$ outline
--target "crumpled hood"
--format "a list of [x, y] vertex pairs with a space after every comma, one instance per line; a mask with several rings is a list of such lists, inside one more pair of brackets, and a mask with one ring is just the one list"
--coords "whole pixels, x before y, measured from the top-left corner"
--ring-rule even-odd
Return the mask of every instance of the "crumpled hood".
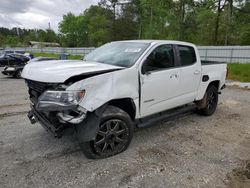
[[24, 68], [22, 72], [22, 77], [26, 79], [42, 82], [53, 83], [62, 83], [68, 79], [73, 76], [81, 75], [82, 74], [110, 70], [122, 69], [124, 67], [115, 66], [101, 63], [84, 61], [76, 60], [49, 60], [51, 61], [46, 61], [34, 62], [27, 64]]

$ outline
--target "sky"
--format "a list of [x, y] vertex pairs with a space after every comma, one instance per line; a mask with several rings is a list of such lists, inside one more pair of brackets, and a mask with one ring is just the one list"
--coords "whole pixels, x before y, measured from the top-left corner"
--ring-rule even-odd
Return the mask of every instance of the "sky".
[[50, 22], [51, 29], [57, 32], [58, 30], [58, 23], [62, 20], [62, 16], [67, 13], [70, 12], [77, 15], [83, 12], [87, 8], [94, 4], [97, 4], [97, 0], [0, 0], [0, 27], [6, 27], [8, 28], [17, 27], [33, 29], [35, 28], [42, 29], [47, 29]]

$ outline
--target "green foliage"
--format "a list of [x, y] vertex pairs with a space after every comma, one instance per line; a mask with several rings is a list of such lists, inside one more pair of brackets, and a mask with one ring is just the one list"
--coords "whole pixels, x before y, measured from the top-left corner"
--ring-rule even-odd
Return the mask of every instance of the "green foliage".
[[99, 46], [105, 43], [113, 40], [112, 31], [112, 16], [113, 16], [111, 11], [102, 7], [98, 6], [91, 6], [90, 8], [86, 10], [83, 14], [85, 16], [87, 25], [88, 42], [88, 46]]
[[79, 15], [68, 13], [64, 15], [62, 20], [59, 24], [59, 34], [54, 33], [52, 30], [29, 30], [17, 28], [10, 29], [0, 28], [0, 46], [24, 46], [31, 40], [49, 42], [60, 42], [62, 46], [69, 47], [76, 47], [99, 46], [107, 42], [116, 40], [137, 39], [163, 39], [182, 40], [192, 42], [199, 45], [250, 45], [250, 0], [239, 0], [235, 1], [231, 0], [156, 0], [99, 0], [98, 5], [92, 6], [87, 9]]
[[38, 29], [40, 30], [34, 29], [24, 29], [16, 28], [10, 29], [4, 28], [0, 28], [0, 47], [16, 47], [27, 46], [29, 41], [33, 41], [50, 42], [58, 42], [59, 40], [59, 38], [55, 32], [51, 30], [44, 30]]
[[87, 38], [87, 32], [85, 20], [83, 16], [82, 15], [78, 16], [73, 15], [72, 13], [69, 13], [63, 16], [63, 20], [59, 23], [59, 29], [62, 34], [63, 32], [63, 35], [61, 35], [61, 42], [63, 46], [73, 47], [82, 46], [84, 45]]
[[244, 4], [240, 5], [240, 8], [235, 11], [235, 19], [234, 26], [235, 24], [234, 31], [234, 43], [236, 44], [245, 45], [249, 45], [250, 43], [250, 2], [249, 0]]
[[232, 80], [236, 80], [244, 82], [250, 82], [250, 63], [242, 64], [232, 63], [234, 64], [228, 64], [228, 79]]

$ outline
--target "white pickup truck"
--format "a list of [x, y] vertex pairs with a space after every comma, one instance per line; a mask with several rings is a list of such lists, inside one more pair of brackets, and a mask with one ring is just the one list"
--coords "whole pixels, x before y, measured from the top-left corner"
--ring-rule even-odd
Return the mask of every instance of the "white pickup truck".
[[190, 43], [175, 41], [139, 40], [112, 42], [104, 45], [89, 53], [83, 60], [75, 61], [68, 60], [62, 61], [48, 61], [36, 62], [26, 65], [22, 73], [29, 89], [31, 104], [31, 110], [28, 115], [32, 123], [38, 122], [56, 137], [60, 137], [70, 128], [74, 129], [84, 154], [89, 158], [105, 158], [119, 153], [127, 149], [132, 138], [135, 127], [145, 127], [159, 120], [189, 109], [191, 103], [195, 106], [198, 113], [204, 115], [212, 115], [217, 107], [218, 95], [225, 86], [225, 80], [227, 72], [227, 64], [205, 61], [201, 62], [197, 47]]

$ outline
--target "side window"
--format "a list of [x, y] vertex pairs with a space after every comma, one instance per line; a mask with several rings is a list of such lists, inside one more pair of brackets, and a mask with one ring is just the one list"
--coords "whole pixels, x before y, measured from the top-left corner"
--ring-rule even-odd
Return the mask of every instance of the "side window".
[[144, 63], [142, 72], [143, 70], [144, 74], [146, 72], [157, 70], [160, 70], [173, 67], [175, 66], [174, 61], [174, 51], [172, 45], [162, 45], [155, 48], [148, 57], [146, 61]]
[[181, 66], [186, 66], [194, 64], [196, 61], [196, 56], [195, 51], [193, 47], [187, 46], [178, 45], [179, 52], [180, 56], [180, 60]]

